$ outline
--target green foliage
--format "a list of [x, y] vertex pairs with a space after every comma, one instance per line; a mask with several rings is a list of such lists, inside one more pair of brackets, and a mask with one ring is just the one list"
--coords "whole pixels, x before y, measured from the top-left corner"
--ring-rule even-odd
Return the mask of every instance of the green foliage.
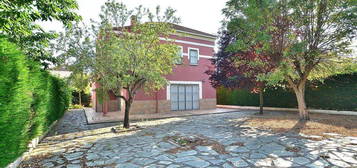
[[[248, 50], [252, 46], [262, 46], [262, 52], [272, 54], [279, 63], [279, 67], [275, 69], [274, 73], [262, 78], [272, 85], [278, 84], [295, 85], [290, 87], [297, 87], [301, 82], [307, 80], [322, 79], [335, 74], [341, 73], [345, 73], [343, 66], [351, 60], [345, 55], [350, 53], [349, 46], [356, 35], [357, 17], [355, 3], [351, 0], [321, 0], [313, 1], [291, 0], [284, 1], [268, 0], [257, 1], [251, 0], [229, 0], [223, 12], [229, 20], [225, 23], [227, 30], [235, 34], [237, 41], [228, 48], [232, 52]], [[290, 80], [290, 84], [286, 83]]]
[[77, 104], [71, 104], [69, 108], [72, 109], [83, 109], [84, 107], [84, 106]]
[[[100, 15], [101, 21], [97, 29], [98, 31], [96, 45], [96, 57], [92, 65], [93, 71], [93, 78], [101, 87], [96, 91], [98, 100], [101, 103], [108, 98], [108, 93], [112, 92], [118, 97], [124, 100], [125, 104], [124, 127], [129, 129], [129, 114], [131, 105], [138, 90], [143, 89], [146, 91], [159, 90], [167, 84], [167, 80], [164, 76], [170, 74], [178, 59], [178, 48], [169, 37], [169, 35], [175, 33], [171, 23], [179, 21], [174, 15], [175, 11], [171, 8], [167, 8], [162, 17], [158, 6], [154, 15], [150, 10], [140, 6], [133, 10], [129, 9], [122, 3], [118, 3], [114, 0], [105, 2]], [[129, 20], [131, 18], [131, 26], [124, 26]], [[123, 90], [127, 90], [127, 96], [121, 94]], [[161, 38], [167, 41], [163, 43]]]
[[58, 59], [57, 65], [65, 67], [73, 73], [71, 74], [85, 74], [89, 72], [89, 67], [95, 55], [95, 41], [96, 37], [93, 37], [94, 33], [95, 32], [91, 32], [89, 28], [85, 25], [77, 22], [70, 27], [66, 27], [64, 33], [60, 33], [59, 37], [57, 38], [56, 42], [52, 47], [55, 53], [58, 53], [57, 57]]
[[56, 34], [53, 32], [46, 32], [36, 23], [43, 21], [51, 21], [55, 20], [59, 21], [66, 26], [70, 26], [72, 21], [77, 21], [82, 18], [74, 12], [78, 7], [76, 0], [50, 0], [52, 1], [44, 0], [2, 0], [0, 3], [0, 33], [5, 34], [22, 49], [28, 58], [38, 61], [42, 61], [43, 64], [47, 65], [45, 61], [55, 62], [55, 58], [51, 54], [48, 49], [49, 41], [55, 38]]
[[[82, 106], [87, 107], [91, 107], [91, 95], [89, 89], [91, 88], [88, 88], [88, 90], [82, 91], [81, 96], [81, 98]], [[74, 90], [72, 92], [72, 103], [70, 104], [75, 105], [77, 105], [78, 104], [79, 106], [79, 92]]]
[[[113, 1], [109, 1], [102, 7], [101, 18], [101, 23], [98, 34], [96, 56], [93, 66], [94, 77], [99, 84], [101, 88], [97, 93], [107, 93], [108, 90], [112, 91], [119, 97], [123, 88], [127, 90], [130, 95], [134, 96], [136, 91], [141, 88], [148, 90], [157, 90], [164, 86], [166, 82], [164, 75], [170, 74], [177, 58], [177, 46], [168, 39], [168, 35], [175, 32], [170, 23], [179, 20], [173, 16], [174, 11], [169, 7], [164, 13], [164, 16], [160, 16], [160, 8], [157, 8], [156, 14], [151, 13], [149, 10], [140, 6], [134, 10], [128, 9], [124, 4]], [[133, 21], [136, 23], [128, 28], [123, 25], [128, 22], [131, 14], [135, 14]], [[160, 38], [165, 38], [168, 42], [162, 43]], [[145, 18], [148, 21], [158, 21], [156, 22], [148, 22], [144, 23]], [[99, 100], [103, 96], [98, 96]], [[116, 33], [120, 30], [120, 34]]]
[[7, 137], [0, 139], [0, 167], [4, 167], [18, 157], [27, 149], [27, 145], [30, 140], [35, 137], [41, 135], [47, 130], [49, 125], [61, 117], [68, 108], [71, 96], [67, 84], [62, 80], [52, 76], [48, 72], [41, 70], [40, 65], [36, 62], [26, 60], [26, 56], [22, 54], [18, 48], [12, 43], [8, 42], [6, 38], [1, 37], [0, 40], [0, 122], [0, 137]]
[[[343, 74], [330, 77], [323, 82], [316, 81], [316, 82], [307, 84], [306, 93], [306, 100], [309, 108], [330, 110], [350, 110], [357, 111], [357, 103], [356, 99], [357, 95], [357, 73], [352, 74]], [[234, 90], [223, 88], [217, 88], [217, 104], [235, 105], [246, 106], [259, 106], [259, 94], [254, 94], [246, 90]], [[264, 101], [265, 106], [269, 107], [273, 107], [296, 108], [297, 106], [296, 98], [294, 94], [291, 90], [288, 90], [281, 88], [270, 87], [266, 89], [264, 97]]]
[[27, 132], [30, 128], [30, 124], [31, 110], [30, 112], [31, 104], [31, 86], [28, 81], [29, 77], [29, 70], [26, 65], [25, 56], [17, 48], [14, 44], [10, 43], [4, 38], [0, 38], [0, 138], [0, 167], [4, 167], [15, 158], [21, 155], [21, 153], [25, 151], [27, 147], [27, 143], [30, 138]]
[[89, 86], [89, 76], [85, 74], [81, 73], [77, 73], [77, 74], [72, 73], [72, 74], [69, 79], [70, 80], [70, 84], [74, 89], [75, 90], [79, 92], [79, 91], [82, 92], [86, 90]]
[[235, 33], [237, 41], [230, 47], [230, 51], [245, 51], [251, 46], [263, 46], [261, 51], [275, 57], [271, 59], [277, 60], [278, 66], [271, 72], [266, 75], [258, 77], [262, 80], [266, 80], [268, 84], [288, 87], [294, 90], [298, 103], [300, 119], [309, 120], [308, 112], [306, 111], [305, 92], [306, 82], [310, 80], [323, 79], [335, 74], [346, 73], [344, 66], [350, 60], [346, 55], [351, 53], [350, 46], [357, 33], [357, 24], [356, 3], [352, 0], [286, 0], [282, 1], [276, 0], [263, 0], [259, 1], [249, 0], [229, 0], [223, 12], [229, 20], [227, 24], [227, 29], [231, 32]]

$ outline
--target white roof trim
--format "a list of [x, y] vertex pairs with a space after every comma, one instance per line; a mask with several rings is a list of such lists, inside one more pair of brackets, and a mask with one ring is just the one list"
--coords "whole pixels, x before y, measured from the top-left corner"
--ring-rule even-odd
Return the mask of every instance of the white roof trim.
[[210, 36], [199, 34], [185, 31], [179, 30], [175, 30], [178, 32], [186, 33], [189, 34], [203, 37], [210, 38], [215, 40], [215, 39], [218, 37], [214, 35]]
[[160, 37], [160, 40], [164, 40], [166, 41], [171, 40], [175, 42], [181, 43], [194, 45], [198, 46], [207, 47], [213, 48], [216, 46], [212, 45], [205, 44], [193, 42], [182, 40], [169, 39]]

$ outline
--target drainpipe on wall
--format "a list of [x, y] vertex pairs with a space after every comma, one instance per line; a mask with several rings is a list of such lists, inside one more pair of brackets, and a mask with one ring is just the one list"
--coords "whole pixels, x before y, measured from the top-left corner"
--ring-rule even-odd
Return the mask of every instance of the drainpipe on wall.
[[158, 92], [156, 90], [155, 94], [156, 104], [156, 113], [158, 113], [159, 112], [158, 107]]
[[107, 116], [106, 115], [109, 110], [108, 105], [109, 105], [107, 101], [105, 101], [107, 100], [103, 101], [103, 111], [102, 109], [103, 113], [103, 116]]

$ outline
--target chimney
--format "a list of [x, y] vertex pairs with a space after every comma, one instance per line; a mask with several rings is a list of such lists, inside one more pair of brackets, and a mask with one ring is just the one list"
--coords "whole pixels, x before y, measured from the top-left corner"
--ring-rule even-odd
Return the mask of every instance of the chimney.
[[130, 22], [131, 26], [135, 26], [135, 25], [137, 22], [137, 16], [133, 15], [130, 17], [131, 24]]

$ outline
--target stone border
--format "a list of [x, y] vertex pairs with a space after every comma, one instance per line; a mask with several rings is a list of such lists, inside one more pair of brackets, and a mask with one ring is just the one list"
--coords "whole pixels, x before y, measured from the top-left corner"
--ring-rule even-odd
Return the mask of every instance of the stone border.
[[[187, 111], [183, 111], [180, 113], [181, 111], [176, 111], [168, 113], [162, 113], [146, 114], [138, 115], [132, 114], [130, 117], [130, 121], [150, 120], [155, 119], [162, 119], [176, 117], [180, 117], [197, 116], [202, 115], [219, 114], [235, 112], [238, 112], [238, 110], [225, 108], [216, 108], [214, 109], [207, 109], [197, 110]], [[107, 116], [102, 117], [102, 113], [98, 113], [93, 110], [95, 109], [89, 108], [84, 108], [87, 124], [91, 125], [92, 124], [109, 123], [122, 122], [123, 120], [123, 113], [111, 112], [108, 113]]]
[[[329, 110], [312, 109], [308, 109], [309, 112], [314, 113], [330, 114], [345, 115], [352, 115], [357, 116], [357, 111], [347, 111]], [[259, 110], [259, 107], [253, 106], [242, 106], [224, 105], [216, 105], [218, 109], [219, 108], [228, 108], [246, 110]], [[281, 111], [294, 112], [298, 112], [298, 109], [294, 108], [287, 108], [269, 107], [264, 107], [264, 110], [273, 111]]]
[[57, 124], [58, 120], [55, 120], [49, 127], [47, 131], [44, 134], [33, 139], [32, 139], [28, 145], [28, 150], [25, 152], [20, 156], [13, 162], [7, 165], [6, 168], [17, 168], [23, 160], [25, 155], [30, 152], [37, 147], [37, 146], [46, 136], [53, 128], [56, 124]]

